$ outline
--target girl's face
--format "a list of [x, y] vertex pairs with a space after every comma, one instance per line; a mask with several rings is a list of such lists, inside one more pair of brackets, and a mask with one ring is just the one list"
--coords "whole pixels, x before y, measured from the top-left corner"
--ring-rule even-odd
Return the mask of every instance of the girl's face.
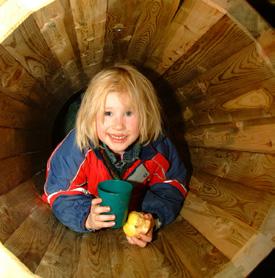
[[96, 120], [97, 134], [98, 138], [110, 148], [113, 152], [117, 154], [122, 155], [127, 148], [138, 139], [139, 135], [139, 121], [137, 111], [133, 107], [133, 105], [131, 105], [129, 96], [125, 93], [120, 93], [112, 92], [107, 95], [104, 108], [103, 122], [101, 113], [97, 113]]

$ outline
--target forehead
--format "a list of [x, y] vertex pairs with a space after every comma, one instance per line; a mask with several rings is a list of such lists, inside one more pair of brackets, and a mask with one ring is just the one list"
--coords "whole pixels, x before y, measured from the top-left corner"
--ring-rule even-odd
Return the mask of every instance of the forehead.
[[130, 96], [127, 92], [112, 92], [108, 93], [105, 99], [105, 107], [133, 107], [133, 102]]

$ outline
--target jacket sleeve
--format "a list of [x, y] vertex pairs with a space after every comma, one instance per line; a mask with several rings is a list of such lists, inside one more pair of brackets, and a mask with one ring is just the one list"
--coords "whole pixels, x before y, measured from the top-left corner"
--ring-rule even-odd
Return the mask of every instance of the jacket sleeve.
[[185, 181], [186, 175], [186, 169], [177, 152], [176, 148], [168, 138], [164, 138], [162, 142], [157, 145], [156, 148], [158, 155], [153, 158], [159, 166], [156, 169], [151, 182], [149, 189], [146, 194], [142, 204], [142, 210], [149, 212], [155, 215], [159, 218], [161, 225], [165, 225], [171, 223], [177, 216], [181, 209], [189, 189]]
[[85, 227], [85, 221], [89, 213], [91, 204], [92, 196], [87, 190], [87, 178], [84, 170], [85, 158], [85, 154], [79, 149], [75, 143], [75, 131], [73, 130], [61, 143], [54, 151], [48, 161], [47, 166], [47, 177], [44, 188], [44, 197], [50, 205], [54, 214], [60, 222], [72, 230], [78, 232], [89, 232]]

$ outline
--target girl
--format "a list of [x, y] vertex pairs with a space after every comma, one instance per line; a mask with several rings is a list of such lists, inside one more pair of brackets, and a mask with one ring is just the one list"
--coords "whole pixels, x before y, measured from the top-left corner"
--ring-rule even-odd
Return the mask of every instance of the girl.
[[129, 243], [144, 247], [152, 240], [153, 230], [169, 223], [175, 219], [181, 208], [188, 190], [185, 182], [186, 170], [170, 140], [162, 134], [160, 107], [153, 87], [149, 80], [133, 67], [128, 65], [119, 65], [103, 70], [94, 77], [88, 87], [78, 112], [76, 123], [76, 129], [71, 131], [55, 150], [48, 161], [44, 197], [51, 206], [54, 214], [64, 225], [77, 232], [87, 232], [115, 226], [115, 216], [103, 214], [110, 211], [110, 207], [100, 206], [102, 200], [97, 197], [97, 186], [100, 181], [117, 178], [130, 181], [135, 185], [134, 196], [135, 210], [139, 209], [145, 213], [145, 217], [151, 220], [152, 228], [149, 232], [138, 237], [127, 237]]

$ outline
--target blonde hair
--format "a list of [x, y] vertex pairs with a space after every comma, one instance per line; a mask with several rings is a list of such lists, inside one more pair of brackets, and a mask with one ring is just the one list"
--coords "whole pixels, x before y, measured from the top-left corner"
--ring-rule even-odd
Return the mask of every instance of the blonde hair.
[[106, 96], [111, 92], [127, 93], [134, 107], [138, 113], [140, 135], [138, 141], [142, 144], [147, 144], [158, 137], [162, 131], [160, 110], [160, 106], [152, 83], [134, 67], [129, 65], [115, 65], [115, 66], [105, 69], [96, 74], [90, 83], [86, 91], [77, 115], [76, 124], [76, 143], [82, 150], [90, 146], [91, 141], [95, 147], [99, 147], [99, 142], [96, 127], [96, 116], [98, 112], [103, 114]]

